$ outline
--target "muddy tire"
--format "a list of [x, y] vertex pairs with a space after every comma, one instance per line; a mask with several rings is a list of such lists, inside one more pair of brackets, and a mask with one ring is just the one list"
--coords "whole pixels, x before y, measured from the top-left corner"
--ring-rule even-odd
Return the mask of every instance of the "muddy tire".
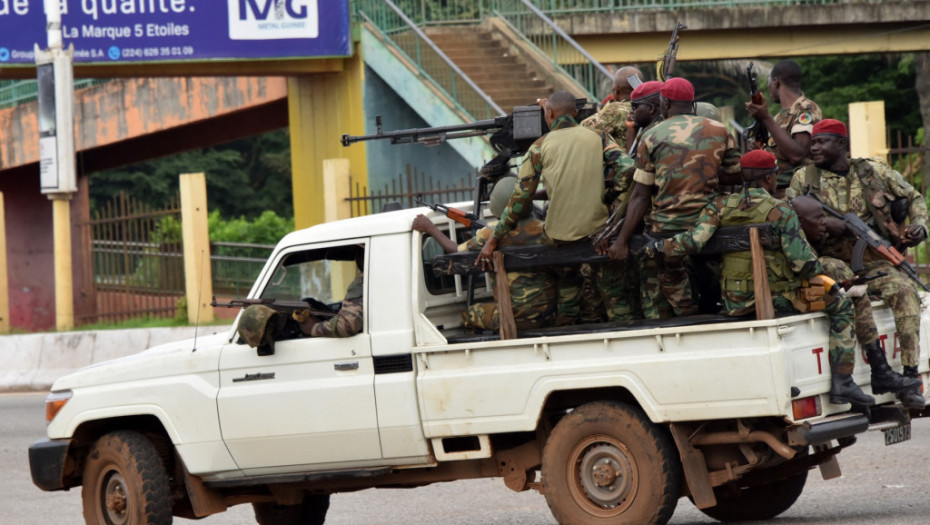
[[252, 503], [258, 525], [323, 525], [329, 507], [330, 495], [307, 495], [301, 504], [293, 505], [280, 505], [273, 503]]
[[765, 485], [739, 488], [721, 487], [715, 490], [718, 505], [700, 510], [706, 515], [717, 520], [725, 522], [733, 522], [767, 520], [775, 517], [789, 509], [799, 498], [804, 488], [808, 474], [806, 470], [791, 477]]
[[82, 499], [85, 522], [90, 525], [170, 525], [172, 521], [172, 503], [169, 490], [169, 480], [163, 463], [151, 441], [142, 434], [134, 431], [116, 431], [100, 437], [92, 447], [86, 460], [83, 475]]
[[671, 517], [679, 497], [682, 478], [680, 463], [674, 443], [666, 431], [650, 422], [639, 408], [616, 402], [595, 402], [581, 406], [562, 418], [554, 428], [544, 447], [542, 461], [542, 483], [545, 496], [552, 513], [561, 525], [630, 525], [665, 524]]

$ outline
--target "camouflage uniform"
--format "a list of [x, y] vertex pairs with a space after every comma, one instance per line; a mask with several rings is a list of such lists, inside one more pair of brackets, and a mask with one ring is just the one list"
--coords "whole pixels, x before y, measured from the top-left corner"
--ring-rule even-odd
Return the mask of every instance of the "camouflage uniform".
[[[853, 303], [855, 315], [855, 324], [856, 338], [863, 347], [878, 340], [878, 334], [874, 319], [870, 296], [866, 294], [857, 297], [850, 297]], [[850, 267], [846, 262], [833, 257], [821, 256], [819, 260], [824, 268], [824, 273], [839, 283], [855, 277]]]
[[[583, 241], [602, 228], [608, 217], [607, 207], [604, 203], [605, 165], [608, 178], [615, 187], [629, 186], [629, 176], [635, 164], [608, 135], [580, 127], [571, 116], [560, 116], [553, 122], [549, 133], [538, 139], [531, 145], [521, 165], [518, 184], [493, 233], [494, 237], [501, 240], [519, 219], [529, 216], [534, 195], [541, 180], [545, 183], [549, 196], [549, 205], [543, 242], [554, 245]], [[580, 320], [583, 279], [577, 268], [570, 268], [559, 272], [559, 324], [570, 324]], [[612, 290], [616, 287], [606, 286], [601, 290]]]
[[[770, 196], [763, 188], [749, 188], [750, 201], [747, 206], [744, 193], [730, 194], [720, 212], [720, 222], [722, 226], [732, 226], [762, 223], [770, 223], [773, 227], [773, 234], [779, 238], [781, 251], [765, 250], [765, 256], [774, 308], [778, 313], [796, 313], [801, 279], [809, 279], [825, 272], [803, 233], [796, 213], [786, 203]], [[849, 297], [842, 293], [837, 295], [826, 294], [824, 298], [830, 325], [829, 343], [830, 361], [834, 371], [840, 374], [851, 374], [855, 363], [855, 340], [853, 334], [853, 304]], [[739, 316], [755, 311], [755, 296], [751, 256], [750, 252], [724, 253], [721, 284], [725, 309], [729, 315]]]
[[[734, 138], [721, 123], [693, 115], [675, 115], [657, 124], [643, 135], [637, 151], [637, 168], [633, 181], [650, 186], [655, 186], [657, 190], [649, 218], [650, 232], [664, 238], [691, 229], [703, 215], [712, 215], [716, 212], [710, 208], [717, 194], [717, 176], [720, 169], [728, 173], [739, 173], [739, 155]], [[670, 251], [662, 258], [641, 267], [641, 295], [644, 316], [650, 320], [664, 315], [661, 296], [667, 301], [676, 315], [690, 315], [697, 312], [697, 306], [692, 298], [691, 283], [685, 268], [685, 255]]]
[[[518, 330], [523, 330], [544, 327], [553, 324], [556, 311], [557, 289], [557, 280], [552, 271], [544, 267], [528, 270], [507, 272], [514, 318]], [[497, 331], [500, 327], [498, 303], [496, 296], [494, 303], [476, 303], [468, 307], [463, 314], [463, 324], [469, 329]], [[543, 239], [543, 223], [537, 219], [527, 218], [522, 220], [499, 241], [502, 246], [510, 245], [519, 246], [540, 244]], [[480, 251], [492, 234], [495, 224], [491, 223], [488, 227], [478, 230], [474, 237], [459, 246], [459, 251]], [[495, 277], [492, 273], [490, 281], [495, 282]]]
[[350, 285], [337, 315], [329, 319], [318, 322], [311, 329], [310, 336], [315, 337], [349, 337], [361, 333], [363, 326], [363, 275], [360, 271]]
[[[822, 112], [817, 104], [802, 95], [787, 109], [782, 109], [773, 117], [777, 125], [786, 131], [790, 138], [799, 133], [812, 133], [813, 125], [823, 119]], [[788, 161], [775, 143], [771, 135], [764, 149], [775, 155], [779, 174], [777, 183], [779, 188], [788, 187], [795, 169], [810, 164], [809, 158], [805, 158], [799, 165], [794, 165]]]
[[626, 142], [627, 123], [628, 117], [632, 110], [631, 102], [627, 100], [625, 101], [612, 101], [605, 105], [595, 114], [583, 120], [580, 124], [581, 125], [600, 133], [608, 133], [624, 152], [628, 150], [628, 146]]
[[[852, 212], [892, 242], [897, 243], [901, 238], [901, 232], [890, 218], [890, 202], [899, 197], [907, 198], [909, 222], [926, 228], [928, 219], [926, 203], [921, 195], [897, 172], [884, 163], [873, 159], [850, 159], [850, 172], [845, 177], [814, 166], [798, 169], [794, 175], [786, 195], [790, 198], [810, 191], [817, 199], [840, 213]], [[892, 311], [902, 353], [902, 365], [913, 368], [918, 364], [920, 302], [914, 282], [889, 262], [871, 250], [867, 250], [864, 259], [864, 269], [859, 276], [873, 276], [884, 272], [886, 276], [866, 282], [869, 294], [884, 301]], [[822, 242], [821, 255], [837, 258], [851, 264], [853, 242], [848, 237], [832, 238], [828, 236]]]

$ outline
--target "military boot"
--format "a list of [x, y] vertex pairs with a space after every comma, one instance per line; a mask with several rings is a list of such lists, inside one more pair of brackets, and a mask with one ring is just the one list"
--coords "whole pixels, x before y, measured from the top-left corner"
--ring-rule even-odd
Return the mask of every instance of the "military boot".
[[873, 406], [876, 402], [874, 398], [864, 393], [854, 381], [851, 374], [844, 374], [833, 371], [831, 375], [830, 403], [837, 404], [842, 404], [849, 403], [854, 405], [869, 406]]
[[897, 396], [905, 408], [912, 409], [922, 409], [926, 406], [926, 402], [919, 389], [919, 385], [922, 384], [917, 371], [917, 367], [904, 366], [904, 377], [908, 379], [915, 379], [919, 382], [917, 387], [898, 392]]
[[887, 361], [885, 353], [878, 342], [876, 341], [863, 346], [871, 368], [871, 387], [874, 394], [881, 394], [891, 392], [898, 393], [910, 389], [919, 388], [921, 382], [919, 378], [911, 377], [905, 377], [893, 371]]

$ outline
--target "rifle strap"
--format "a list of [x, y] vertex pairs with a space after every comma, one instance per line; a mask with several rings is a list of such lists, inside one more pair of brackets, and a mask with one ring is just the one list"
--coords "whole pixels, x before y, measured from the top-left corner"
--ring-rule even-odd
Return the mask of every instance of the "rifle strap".
[[[878, 228], [881, 235], [891, 240], [892, 244], [897, 244], [901, 239], [897, 226], [891, 215], [891, 203], [895, 197], [889, 194], [882, 180], [869, 159], [850, 159], [850, 170], [855, 172], [863, 187], [863, 195], [868, 208], [874, 219], [874, 223]], [[878, 206], [879, 202], [883, 205]]]

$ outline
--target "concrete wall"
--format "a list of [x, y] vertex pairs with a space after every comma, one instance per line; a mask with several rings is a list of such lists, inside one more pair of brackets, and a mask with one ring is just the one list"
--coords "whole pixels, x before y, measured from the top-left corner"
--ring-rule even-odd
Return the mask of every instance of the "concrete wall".
[[80, 368], [96, 363], [130, 355], [161, 344], [194, 337], [195, 330], [199, 336], [209, 335], [228, 328], [224, 326], [183, 327], [72, 332], [29, 334], [0, 336], [0, 359], [4, 363], [0, 369], [0, 391], [48, 390], [57, 378]]

